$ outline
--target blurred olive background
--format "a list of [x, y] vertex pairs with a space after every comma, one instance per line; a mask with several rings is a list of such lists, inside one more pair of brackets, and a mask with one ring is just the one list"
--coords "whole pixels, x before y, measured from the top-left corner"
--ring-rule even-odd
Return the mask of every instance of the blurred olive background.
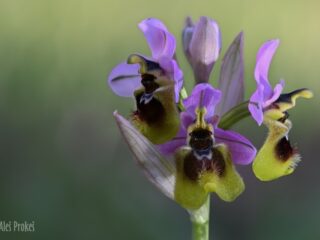
[[[90, 0], [0, 0], [0, 146], [1, 152], [0, 181], [0, 221], [35, 221], [36, 233], [0, 233], [0, 239], [152, 239], [191, 239], [191, 231], [187, 213], [176, 204], [162, 195], [149, 183], [133, 160], [127, 147], [121, 138], [112, 116], [114, 109], [127, 116], [134, 107], [132, 99], [121, 98], [113, 94], [106, 84], [106, 76], [116, 64], [126, 59], [130, 53], [138, 52], [149, 55], [149, 50], [144, 38], [136, 25], [143, 19], [149, 17], [160, 18], [177, 38], [177, 56], [184, 71], [188, 89], [192, 86], [192, 73], [183, 55], [180, 36], [185, 16], [189, 15], [196, 20], [203, 14], [217, 20], [221, 27], [223, 43], [222, 55], [239, 31], [243, 30], [245, 34], [246, 97], [248, 98], [255, 88], [253, 73], [256, 52], [263, 42], [272, 38], [281, 38], [281, 44], [271, 66], [270, 79], [273, 85], [281, 78], [286, 79], [286, 92], [302, 87], [312, 88], [316, 96], [311, 100], [301, 100], [290, 113], [294, 126], [291, 132], [291, 141], [298, 144], [303, 160], [293, 175], [268, 183], [259, 182], [253, 175], [250, 166], [238, 168], [246, 183], [246, 190], [234, 203], [226, 203], [214, 196], [212, 200], [211, 225], [211, 239], [265, 240], [269, 239], [280, 240], [320, 239], [320, 169], [319, 148], [320, 128], [319, 124], [320, 52], [320, 2], [315, 0], [252, 1], [248, 0], [218, 1], [164, 0], [160, 1], [136, 0], [130, 1]], [[267, 134], [265, 127], [258, 128], [252, 120], [248, 119], [235, 127], [252, 140], [258, 148]], [[211, 82], [215, 85], [220, 66], [219, 62], [215, 67]]]

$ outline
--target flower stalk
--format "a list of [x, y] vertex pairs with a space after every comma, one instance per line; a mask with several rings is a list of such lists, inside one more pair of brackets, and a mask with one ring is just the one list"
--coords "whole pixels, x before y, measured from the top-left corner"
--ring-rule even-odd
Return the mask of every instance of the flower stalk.
[[210, 197], [209, 195], [205, 203], [202, 207], [197, 210], [193, 211], [190, 211], [190, 218], [192, 225], [192, 239], [195, 240], [208, 240], [209, 238], [209, 229], [210, 209]]

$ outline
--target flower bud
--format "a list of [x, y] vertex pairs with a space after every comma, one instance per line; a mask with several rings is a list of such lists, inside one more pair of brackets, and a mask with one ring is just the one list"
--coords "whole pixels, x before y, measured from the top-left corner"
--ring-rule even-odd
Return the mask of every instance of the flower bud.
[[214, 63], [218, 59], [221, 47], [221, 36], [219, 28], [217, 23], [213, 20], [207, 17], [200, 17], [199, 22], [194, 26], [190, 18], [186, 18], [186, 25], [183, 31], [183, 39], [184, 51], [187, 58], [189, 62], [193, 69], [196, 83], [208, 82]]

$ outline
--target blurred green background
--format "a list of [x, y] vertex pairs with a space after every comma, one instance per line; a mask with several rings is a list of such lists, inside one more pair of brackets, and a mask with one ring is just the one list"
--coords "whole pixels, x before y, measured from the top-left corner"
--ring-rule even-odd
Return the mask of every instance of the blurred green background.
[[[298, 101], [298, 106], [290, 112], [294, 127], [291, 132], [291, 141], [298, 144], [303, 160], [293, 175], [268, 183], [259, 182], [252, 174], [250, 166], [238, 168], [246, 183], [246, 190], [234, 203], [226, 203], [214, 196], [212, 200], [211, 238], [225, 240], [229, 239], [246, 240], [264, 239], [283, 240], [320, 239], [320, 160], [318, 156], [320, 132], [319, 120], [320, 56], [320, 1], [271, 0], [267, 1], [250, 0], [216, 1], [166, 0], [158, 1], [136, 0], [132, 1], [90, 0], [0, 0], [0, 147], [1, 151], [0, 182], [0, 221], [35, 221], [36, 233], [0, 233], [0, 239], [147, 239], [157, 240], [190, 239], [191, 232], [187, 212], [158, 192], [146, 179], [134, 162], [126, 145], [121, 139], [112, 116], [114, 109], [127, 116], [133, 108], [133, 101], [114, 95], [106, 85], [106, 78], [111, 69], [131, 53], [138, 52], [149, 55], [149, 49], [142, 34], [137, 27], [138, 22], [147, 17], [159, 17], [177, 38], [178, 47], [177, 53], [189, 90], [192, 85], [191, 71], [183, 55], [180, 36], [185, 16], [191, 15], [196, 21], [200, 15], [207, 15], [217, 20], [221, 27], [223, 43], [222, 54], [239, 31], [243, 30], [245, 34], [246, 97], [250, 96], [255, 86], [253, 75], [256, 52], [263, 42], [272, 38], [281, 38], [281, 43], [271, 67], [270, 78], [273, 85], [281, 78], [286, 80], [286, 92], [305, 86], [315, 91], [315, 99]], [[258, 128], [252, 120], [248, 119], [235, 128], [244, 133], [259, 147], [266, 135], [265, 127]], [[215, 67], [211, 82], [215, 84], [219, 69], [219, 62]]]

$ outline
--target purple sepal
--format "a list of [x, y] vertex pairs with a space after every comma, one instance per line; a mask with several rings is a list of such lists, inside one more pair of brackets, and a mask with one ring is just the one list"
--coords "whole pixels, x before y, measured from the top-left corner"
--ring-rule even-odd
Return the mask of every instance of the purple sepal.
[[250, 102], [248, 107], [250, 112], [252, 116], [259, 125], [261, 125], [263, 121], [263, 110], [269, 106], [278, 99], [284, 87], [284, 81], [282, 80], [277, 84], [273, 90], [269, 82], [268, 77], [268, 73], [270, 64], [277, 48], [279, 44], [279, 40], [275, 39], [277, 40], [272, 40], [268, 41], [262, 45], [258, 52], [256, 62], [255, 73], [255, 77], [257, 84], [257, 89], [250, 98]]
[[158, 62], [161, 58], [165, 58], [172, 59], [174, 55], [176, 47], [176, 44], [174, 36], [168, 31], [166, 27], [160, 20], [152, 18], [148, 18], [139, 23], [139, 27], [144, 34], [151, 51], [153, 59], [157, 60]]
[[221, 116], [228, 111], [233, 107], [240, 103], [244, 101], [244, 71], [243, 48], [243, 34], [244, 33], [240, 32], [229, 47], [227, 51], [222, 60], [219, 82], [218, 88], [222, 91], [222, 98], [220, 102], [217, 107], [216, 114]]
[[125, 97], [129, 97], [133, 96], [133, 94], [134, 90], [135, 90], [141, 86], [141, 77], [139, 73], [139, 64], [128, 64], [124, 62], [118, 65], [114, 68], [112, 70], [108, 77], [108, 83], [113, 92], [120, 96]]
[[195, 113], [196, 108], [199, 107], [205, 107], [207, 111], [205, 118], [208, 119], [214, 117], [215, 107], [219, 102], [221, 98], [221, 91], [213, 88], [210, 84], [206, 83], [200, 83], [195, 86], [192, 91], [191, 95], [183, 101], [185, 108], [187, 113], [194, 117], [194, 119], [196, 118]]
[[235, 164], [244, 165], [250, 164], [253, 161], [256, 154], [256, 149], [249, 140], [240, 134], [233, 131], [220, 129], [221, 128], [215, 128], [214, 131], [214, 136], [217, 144], [218, 143], [223, 143], [227, 145], [229, 150], [230, 150], [232, 158], [232, 160]]

